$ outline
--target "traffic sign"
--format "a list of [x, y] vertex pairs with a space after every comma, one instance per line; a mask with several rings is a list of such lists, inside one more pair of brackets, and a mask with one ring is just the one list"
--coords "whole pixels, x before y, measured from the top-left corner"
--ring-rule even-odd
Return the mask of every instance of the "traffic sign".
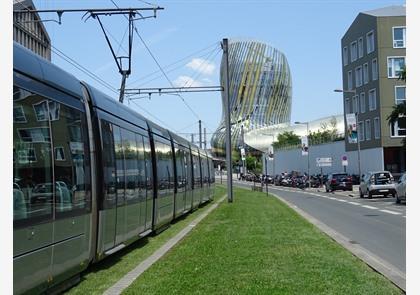
[[332, 165], [332, 158], [330, 157], [327, 157], [323, 158], [316, 158], [316, 161], [317, 167], [331, 167]]
[[342, 166], [348, 166], [348, 159], [346, 155], [343, 155], [342, 158]]

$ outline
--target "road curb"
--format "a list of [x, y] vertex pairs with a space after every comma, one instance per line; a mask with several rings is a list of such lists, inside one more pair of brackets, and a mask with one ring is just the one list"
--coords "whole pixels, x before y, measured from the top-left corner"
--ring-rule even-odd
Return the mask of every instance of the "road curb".
[[373, 269], [387, 278], [399, 288], [405, 292], [406, 292], [406, 275], [400, 271], [395, 267], [372, 253], [358, 244], [354, 244], [350, 243], [350, 239], [339, 233], [307, 213], [295, 205], [289, 202], [283, 198], [270, 192], [271, 195], [283, 202], [292, 209], [304, 218], [345, 248], [368, 265]]
[[225, 195], [204, 212], [196, 218], [190, 223], [182, 230], [168, 241], [151, 255], [140, 263], [139, 265], [129, 272], [112, 286], [106, 290], [103, 294], [112, 295], [116, 294], [120, 294], [128, 287], [145, 271], [156, 262], [174, 246], [184, 238], [194, 227], [212, 211], [218, 207], [218, 205], [226, 199], [227, 195]]

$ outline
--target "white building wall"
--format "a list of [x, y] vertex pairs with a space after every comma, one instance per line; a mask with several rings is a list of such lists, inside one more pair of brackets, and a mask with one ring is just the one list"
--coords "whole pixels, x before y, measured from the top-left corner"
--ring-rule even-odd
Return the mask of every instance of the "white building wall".
[[[344, 172], [344, 168], [342, 165], [342, 156], [346, 154], [348, 161], [348, 165], [346, 168], [346, 172], [350, 174], [358, 174], [358, 151], [345, 152], [345, 144], [343, 140], [331, 143], [312, 146], [309, 147], [309, 172], [311, 175], [321, 173], [321, 167], [316, 167], [316, 158], [332, 157], [332, 167], [322, 167], [322, 173], [325, 174], [337, 172]], [[307, 156], [302, 156], [300, 147], [299, 149], [287, 150], [275, 150], [273, 161], [267, 161], [267, 173], [271, 175], [279, 174], [282, 172], [299, 171], [302, 173], [308, 171], [308, 160]], [[360, 150], [361, 175], [369, 171], [376, 171], [384, 169], [383, 162], [383, 149], [380, 148]], [[265, 174], [265, 163], [264, 165], [263, 171]]]

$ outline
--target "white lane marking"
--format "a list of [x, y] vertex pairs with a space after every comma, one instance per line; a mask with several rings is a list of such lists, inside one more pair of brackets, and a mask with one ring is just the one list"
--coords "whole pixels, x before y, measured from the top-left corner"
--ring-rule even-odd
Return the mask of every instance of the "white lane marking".
[[360, 203], [354, 202], [348, 202], [348, 203], [353, 205], [360, 206]]
[[348, 201], [340, 199], [334, 199], [340, 202], [344, 202], [348, 203]]
[[370, 209], [377, 210], [378, 208], [372, 206], [366, 205], [362, 205], [362, 207]]
[[401, 213], [393, 211], [387, 210], [379, 210], [379, 211], [395, 215], [401, 215]]

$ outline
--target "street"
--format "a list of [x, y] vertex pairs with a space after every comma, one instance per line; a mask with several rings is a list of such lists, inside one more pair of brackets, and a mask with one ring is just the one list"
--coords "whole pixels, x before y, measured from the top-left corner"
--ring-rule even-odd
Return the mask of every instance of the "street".
[[[312, 189], [304, 190], [293, 188], [268, 185], [268, 191], [279, 196], [288, 201], [349, 239], [350, 243], [359, 245], [371, 252], [395, 267], [400, 271], [406, 273], [406, 253], [405, 249], [406, 245], [406, 205], [397, 205], [394, 198], [385, 198], [379, 197], [371, 199], [359, 199], [353, 191], [354, 197], [350, 197], [348, 192], [325, 193], [324, 189]], [[254, 185], [250, 182], [234, 181], [234, 185], [245, 187], [250, 187]]]

